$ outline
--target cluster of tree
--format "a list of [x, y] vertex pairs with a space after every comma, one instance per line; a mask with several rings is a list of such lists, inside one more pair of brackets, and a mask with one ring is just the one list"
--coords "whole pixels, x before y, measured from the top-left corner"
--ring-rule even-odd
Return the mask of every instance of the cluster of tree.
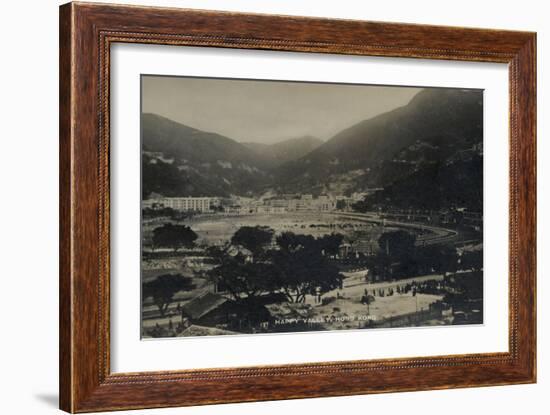
[[483, 279], [481, 273], [478, 271], [474, 271], [454, 275], [450, 280], [446, 282], [448, 287], [453, 289], [445, 295], [444, 302], [453, 306], [462, 306], [470, 302], [482, 299], [483, 297]]
[[257, 226], [253, 227], [245, 226], [240, 228], [235, 232], [230, 241], [232, 246], [237, 247], [242, 247], [249, 250], [252, 254], [257, 263], [261, 260], [262, 255], [266, 253], [266, 249], [271, 243], [273, 239], [274, 230], [265, 226]]
[[455, 248], [442, 245], [436, 245], [421, 247], [416, 246], [416, 235], [402, 230], [395, 231], [383, 233], [379, 238], [378, 242], [380, 249], [379, 253], [369, 259], [369, 263], [370, 274], [378, 277], [383, 280], [409, 277], [433, 273], [447, 273], [456, 271], [458, 263], [458, 256]]
[[379, 237], [378, 242], [380, 249], [388, 256], [395, 258], [410, 257], [414, 252], [416, 240], [416, 235], [403, 230], [396, 230], [398, 231], [385, 232]]
[[465, 270], [476, 271], [481, 271], [483, 268], [483, 250], [477, 250], [475, 251], [465, 251], [462, 255], [460, 259], [460, 263], [461, 269]]
[[[306, 295], [321, 295], [335, 288], [342, 286], [343, 276], [329, 258], [337, 254], [343, 239], [341, 234], [331, 234], [316, 238], [310, 235], [285, 232], [276, 237], [273, 228], [258, 226], [252, 227], [246, 226], [237, 230], [225, 247], [208, 247], [207, 252], [216, 266], [205, 275], [221, 289], [227, 291], [235, 301], [255, 304], [263, 296], [276, 293], [283, 296], [290, 302], [304, 302]], [[482, 271], [483, 266], [483, 251], [465, 251], [460, 258], [453, 247], [439, 245], [416, 247], [416, 235], [402, 230], [383, 233], [378, 240], [380, 251], [376, 256], [369, 258], [370, 275], [376, 276], [383, 280], [409, 277], [433, 273], [449, 273], [458, 270]], [[179, 291], [194, 289], [192, 279], [178, 274], [167, 274], [143, 284], [143, 298], [152, 297], [163, 317], [174, 295]], [[198, 236], [190, 227], [183, 225], [166, 224], [153, 231], [153, 246], [175, 249], [193, 247]], [[463, 291], [472, 291], [467, 286]]]
[[264, 294], [283, 293], [289, 302], [304, 302], [306, 295], [320, 295], [341, 285], [343, 278], [337, 267], [330, 262], [327, 257], [336, 253], [343, 239], [343, 235], [333, 234], [317, 238], [309, 235], [302, 235], [286, 232], [275, 238], [275, 246], [273, 242], [274, 232], [271, 228], [255, 226], [257, 227], [242, 227], [233, 236], [229, 244], [223, 247], [209, 247], [209, 254], [217, 259], [218, 265], [209, 272], [209, 278], [222, 289], [228, 291], [236, 301], [256, 302]]
[[183, 276], [180, 274], [165, 274], [159, 276], [154, 279], [143, 284], [142, 289], [142, 300], [151, 297], [158, 308], [162, 317], [164, 317], [169, 306], [172, 302], [175, 294], [180, 291], [188, 291], [196, 288], [192, 281], [192, 278]]
[[154, 229], [152, 239], [152, 244], [154, 248], [168, 248], [176, 251], [181, 248], [193, 248], [198, 237], [198, 236], [189, 226], [172, 224], [173, 223], [168, 223]]
[[446, 160], [439, 160], [424, 167], [386, 186], [382, 190], [375, 192], [353, 206], [355, 210], [362, 212], [370, 210], [376, 207], [405, 209], [412, 208], [431, 210], [451, 209], [457, 207], [463, 207], [475, 211], [482, 211], [483, 191], [483, 161], [481, 156], [475, 156], [468, 160], [461, 160], [448, 164]]
[[307, 294], [324, 293], [342, 285], [343, 278], [337, 267], [328, 260], [327, 256], [331, 256], [336, 254], [343, 238], [341, 235], [327, 235], [317, 238], [307, 235], [298, 235], [291, 232], [285, 232], [276, 239], [279, 250], [272, 251], [272, 262], [277, 270], [277, 283], [284, 292], [288, 300], [292, 302], [303, 302]]

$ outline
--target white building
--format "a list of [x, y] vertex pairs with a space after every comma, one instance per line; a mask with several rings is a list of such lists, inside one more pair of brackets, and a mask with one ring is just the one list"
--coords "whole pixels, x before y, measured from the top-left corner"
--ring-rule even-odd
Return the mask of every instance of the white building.
[[217, 199], [210, 197], [173, 197], [167, 198], [148, 199], [142, 201], [142, 208], [170, 208], [175, 210], [184, 211], [209, 212]]

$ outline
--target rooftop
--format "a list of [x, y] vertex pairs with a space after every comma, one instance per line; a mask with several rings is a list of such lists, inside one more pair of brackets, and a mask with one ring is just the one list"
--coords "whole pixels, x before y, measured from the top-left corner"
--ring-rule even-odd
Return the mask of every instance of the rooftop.
[[200, 318], [229, 300], [217, 294], [209, 292], [206, 293], [194, 298], [182, 306], [183, 312], [187, 316], [192, 319], [196, 319]]

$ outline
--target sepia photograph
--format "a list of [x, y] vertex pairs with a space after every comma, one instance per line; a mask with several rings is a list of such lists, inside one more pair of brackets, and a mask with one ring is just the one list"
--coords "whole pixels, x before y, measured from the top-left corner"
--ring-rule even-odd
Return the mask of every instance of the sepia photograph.
[[424, 327], [483, 324], [483, 90], [450, 88], [146, 75], [141, 75], [141, 339]]

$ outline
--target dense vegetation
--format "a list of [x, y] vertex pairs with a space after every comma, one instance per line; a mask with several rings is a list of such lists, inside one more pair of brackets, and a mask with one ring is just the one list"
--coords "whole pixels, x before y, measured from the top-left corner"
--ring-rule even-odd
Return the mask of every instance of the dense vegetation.
[[236, 301], [257, 302], [261, 295], [282, 291], [289, 302], [304, 302], [306, 294], [324, 293], [341, 285], [343, 277], [335, 266], [328, 261], [328, 255], [335, 254], [343, 238], [342, 235], [333, 234], [317, 238], [307, 235], [298, 235], [287, 231], [275, 238], [276, 247], [272, 245], [274, 230], [263, 227], [242, 227], [234, 235], [229, 244], [223, 247], [211, 247], [208, 252], [217, 260], [217, 266], [209, 272], [209, 278], [223, 290], [227, 290]]

